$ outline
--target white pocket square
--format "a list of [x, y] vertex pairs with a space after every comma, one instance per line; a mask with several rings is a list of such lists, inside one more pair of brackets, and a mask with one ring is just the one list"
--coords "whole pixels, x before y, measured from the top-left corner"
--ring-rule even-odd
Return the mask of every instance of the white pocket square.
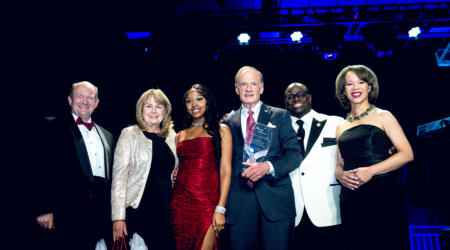
[[271, 128], [275, 128], [277, 127], [269, 122], [267, 126]]

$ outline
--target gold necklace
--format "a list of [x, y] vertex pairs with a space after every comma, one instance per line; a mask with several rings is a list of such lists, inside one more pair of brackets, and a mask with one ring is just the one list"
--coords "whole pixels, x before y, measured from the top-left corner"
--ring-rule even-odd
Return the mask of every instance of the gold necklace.
[[346, 119], [347, 120], [350, 122], [356, 121], [359, 120], [364, 117], [368, 115], [370, 111], [374, 109], [375, 107], [375, 106], [373, 103], [365, 112], [358, 116], [353, 118], [354, 117], [351, 117], [350, 113], [347, 114]]

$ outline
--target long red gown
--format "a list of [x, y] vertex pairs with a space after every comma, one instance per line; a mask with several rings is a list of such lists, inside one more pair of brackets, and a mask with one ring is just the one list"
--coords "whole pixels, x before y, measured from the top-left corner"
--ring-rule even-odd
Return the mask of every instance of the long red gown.
[[170, 204], [170, 212], [172, 229], [175, 242], [177, 249], [201, 249], [205, 235], [212, 222], [212, 217], [219, 200], [219, 176], [215, 160], [214, 152], [214, 148], [211, 137], [198, 137], [196, 138], [179, 142], [177, 146], [177, 153], [180, 162], [175, 184], [174, 183], [172, 198]]

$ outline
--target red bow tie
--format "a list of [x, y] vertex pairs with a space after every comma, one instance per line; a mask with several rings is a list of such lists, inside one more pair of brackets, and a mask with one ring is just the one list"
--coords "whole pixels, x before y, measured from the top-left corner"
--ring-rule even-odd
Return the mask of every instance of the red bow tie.
[[85, 125], [88, 130], [91, 131], [94, 125], [95, 124], [91, 122], [91, 123], [84, 122], [79, 116], [76, 121], [76, 124], [79, 125]]

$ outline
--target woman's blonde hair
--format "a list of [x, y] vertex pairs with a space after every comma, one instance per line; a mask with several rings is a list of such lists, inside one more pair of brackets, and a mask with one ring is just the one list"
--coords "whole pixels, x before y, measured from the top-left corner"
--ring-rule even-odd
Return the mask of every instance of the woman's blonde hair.
[[137, 125], [142, 131], [146, 130], [148, 126], [145, 122], [142, 114], [144, 106], [149, 97], [153, 96], [156, 103], [164, 106], [166, 112], [162, 121], [160, 125], [160, 132], [157, 134], [161, 137], [166, 138], [173, 129], [173, 122], [171, 118], [171, 114], [172, 110], [171, 104], [169, 100], [162, 90], [158, 89], [149, 89], [141, 95], [136, 105], [136, 115]]

